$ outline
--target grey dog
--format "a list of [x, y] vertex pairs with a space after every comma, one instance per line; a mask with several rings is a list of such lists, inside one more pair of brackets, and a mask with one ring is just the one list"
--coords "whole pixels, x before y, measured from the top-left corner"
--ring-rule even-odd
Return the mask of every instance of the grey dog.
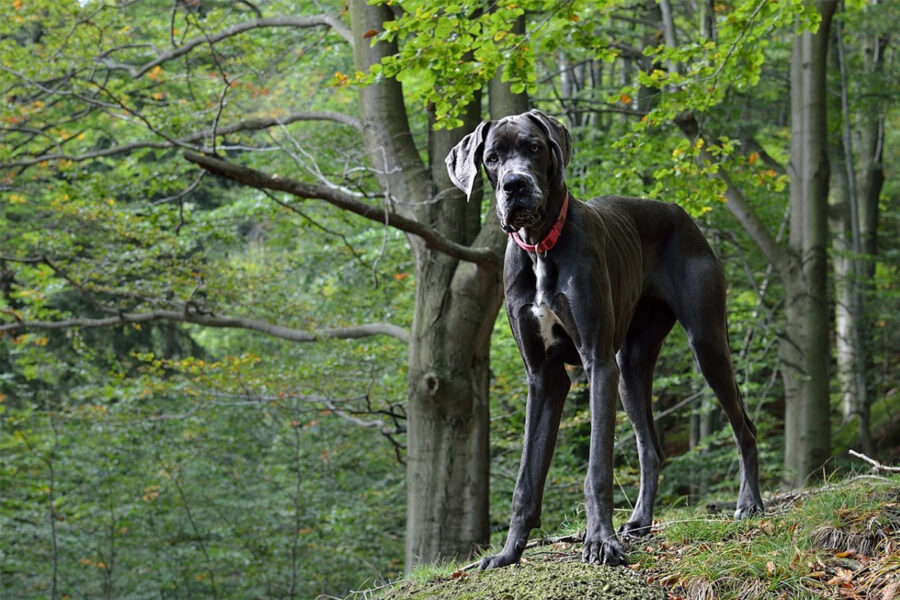
[[536, 110], [481, 124], [452, 150], [446, 160], [451, 181], [470, 196], [482, 165], [494, 190], [499, 223], [511, 235], [505, 252], [504, 281], [507, 314], [526, 369], [528, 385], [524, 442], [506, 544], [499, 554], [485, 558], [481, 568], [501, 567], [519, 561], [531, 529], [539, 526], [544, 485], [557, 438], [563, 404], [571, 385], [564, 364], [581, 364], [589, 381], [591, 425], [589, 461], [584, 487], [587, 523], [582, 558], [589, 563], [624, 564], [624, 551], [613, 527], [613, 444], [617, 392], [635, 431], [641, 471], [639, 495], [631, 516], [618, 530], [625, 535], [643, 536], [649, 532], [663, 453], [653, 422], [651, 398], [653, 371], [663, 341], [677, 319], [685, 330], [693, 356], [728, 417], [740, 454], [740, 485], [735, 518], [744, 518], [764, 510], [759, 490], [756, 429], [746, 413], [734, 375], [726, 330], [726, 290], [722, 266], [693, 220], [676, 204], [625, 197], [603, 197], [581, 203], [570, 197], [563, 174], [571, 155], [571, 137], [560, 121]]

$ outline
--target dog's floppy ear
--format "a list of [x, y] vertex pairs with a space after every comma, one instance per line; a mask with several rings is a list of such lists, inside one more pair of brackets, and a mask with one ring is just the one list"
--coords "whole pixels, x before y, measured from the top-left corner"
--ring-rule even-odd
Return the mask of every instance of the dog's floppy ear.
[[551, 145], [556, 161], [555, 179], [558, 187], [564, 186], [564, 169], [568, 164], [571, 157], [572, 149], [572, 139], [567, 129], [561, 122], [554, 118], [543, 113], [536, 109], [532, 109], [526, 115], [538, 123], [546, 135]]
[[473, 132], [465, 136], [450, 152], [445, 160], [451, 182], [457, 187], [465, 192], [467, 200], [470, 200], [475, 181], [478, 176], [485, 142], [491, 123], [490, 121], [483, 121]]

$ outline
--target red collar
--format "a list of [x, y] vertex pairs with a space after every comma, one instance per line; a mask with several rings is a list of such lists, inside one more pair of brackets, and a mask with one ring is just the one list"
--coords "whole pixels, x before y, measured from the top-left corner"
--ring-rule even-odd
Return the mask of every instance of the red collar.
[[509, 235], [517, 245], [527, 252], [543, 254], [553, 248], [557, 242], [561, 234], [562, 229], [566, 220], [568, 205], [568, 190], [566, 193], [559, 215], [557, 219], [546, 236], [536, 245], [527, 244], [521, 239], [517, 232], [511, 232]]

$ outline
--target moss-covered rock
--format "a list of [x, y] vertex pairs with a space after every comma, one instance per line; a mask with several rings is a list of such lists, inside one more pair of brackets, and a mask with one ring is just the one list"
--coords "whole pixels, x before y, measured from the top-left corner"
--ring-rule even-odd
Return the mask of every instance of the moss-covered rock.
[[481, 572], [477, 571], [461, 574], [449, 581], [434, 581], [423, 584], [403, 583], [384, 597], [392, 600], [632, 600], [665, 600], [666, 595], [661, 588], [649, 585], [642, 577], [626, 568], [589, 565], [574, 561], [553, 561], [549, 562], [534, 562]]

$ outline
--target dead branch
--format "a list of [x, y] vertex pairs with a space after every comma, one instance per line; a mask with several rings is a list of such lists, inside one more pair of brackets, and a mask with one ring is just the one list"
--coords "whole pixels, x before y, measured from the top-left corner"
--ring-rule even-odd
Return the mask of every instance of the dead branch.
[[360, 201], [344, 192], [322, 184], [311, 184], [275, 175], [271, 175], [217, 158], [191, 151], [184, 151], [185, 158], [214, 174], [234, 180], [256, 188], [283, 191], [304, 199], [316, 199], [323, 200], [341, 209], [420, 237], [428, 247], [458, 259], [483, 265], [495, 264], [500, 260], [492, 249], [466, 246], [448, 239], [435, 230], [417, 221]]
[[0, 325], [0, 333], [29, 329], [48, 330], [106, 327], [125, 324], [139, 324], [160, 321], [182, 322], [210, 327], [244, 329], [258, 332], [295, 342], [313, 342], [331, 339], [356, 339], [381, 335], [386, 335], [408, 343], [410, 334], [406, 329], [389, 323], [374, 323], [355, 326], [307, 331], [286, 327], [264, 321], [239, 317], [220, 316], [214, 314], [193, 312], [189, 310], [182, 311], [166, 310], [156, 310], [144, 313], [119, 313], [114, 316], [95, 318], [75, 318], [57, 321], [36, 321], [20, 320]]
[[900, 467], [884, 465], [878, 461], [851, 449], [848, 452], [850, 455], [860, 459], [872, 465], [874, 470], [881, 470], [891, 472], [900, 473]]
[[[168, 141], [136, 142], [80, 154], [42, 154], [31, 158], [14, 161], [0, 165], [4, 168], [27, 167], [47, 161], [67, 160], [74, 162], [82, 162], [95, 159], [124, 154], [144, 149], [166, 149], [177, 145], [181, 146], [190, 145], [208, 138], [212, 135], [212, 131], [204, 130], [174, 139], [174, 144]], [[334, 111], [315, 111], [313, 112], [297, 112], [281, 117], [247, 119], [216, 129], [216, 135], [220, 136], [239, 132], [256, 131], [278, 126], [282, 126], [301, 121], [330, 121], [350, 126], [356, 129], [361, 129], [361, 123], [354, 117]]]
[[348, 42], [352, 42], [352, 36], [349, 29], [337, 15], [329, 14], [323, 14], [307, 17], [298, 17], [284, 16], [256, 19], [237, 24], [214, 34], [198, 36], [138, 67], [105, 59], [102, 64], [111, 70], [124, 70], [133, 78], [138, 78], [159, 65], [187, 54], [199, 46], [214, 44], [224, 39], [256, 29], [275, 27], [310, 28], [319, 27], [330, 27]]

